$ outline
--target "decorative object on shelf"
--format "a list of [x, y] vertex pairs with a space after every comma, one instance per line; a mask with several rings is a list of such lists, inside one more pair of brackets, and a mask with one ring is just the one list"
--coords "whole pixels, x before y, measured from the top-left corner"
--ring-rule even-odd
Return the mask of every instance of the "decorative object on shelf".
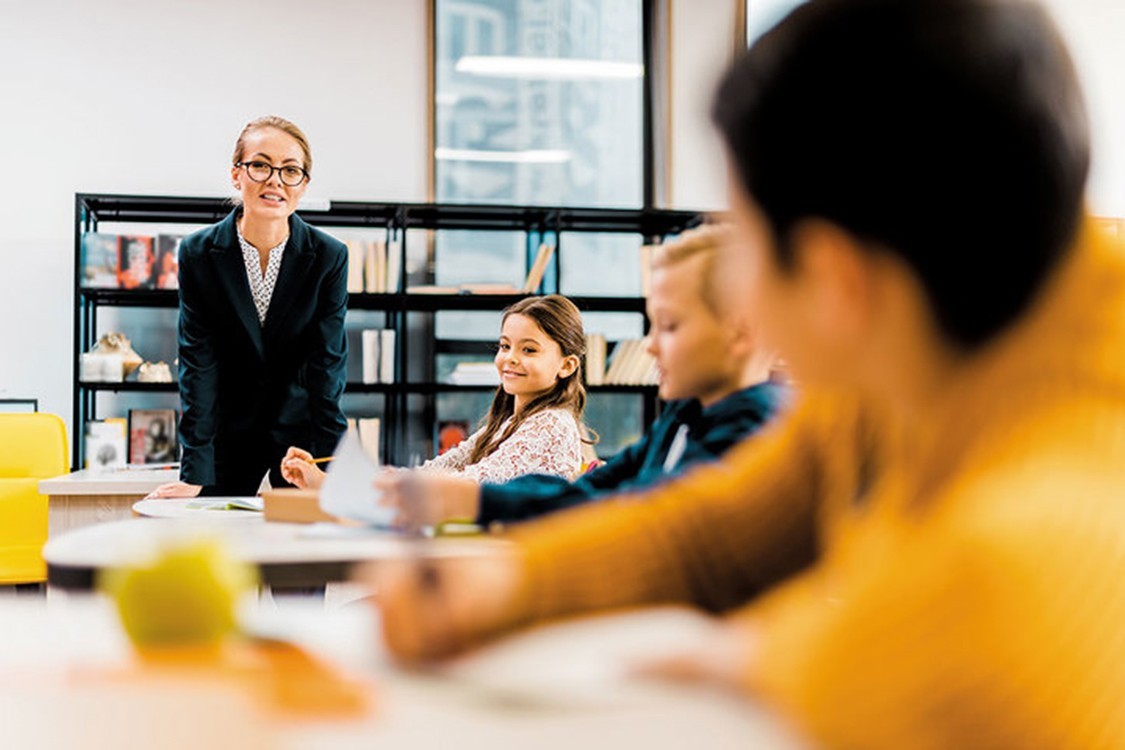
[[173, 381], [171, 370], [168, 364], [162, 361], [154, 363], [150, 362], [143, 362], [137, 370], [137, 382], [162, 383], [169, 383]]
[[142, 364], [143, 358], [133, 350], [130, 340], [123, 334], [118, 332], [111, 332], [103, 335], [91, 349], [90, 353], [105, 355], [112, 355], [120, 357], [125, 376], [128, 376]]
[[80, 370], [79, 377], [82, 382], [94, 383], [105, 382], [122, 382], [124, 378], [124, 367], [123, 358], [116, 354], [104, 354], [93, 352], [87, 352], [80, 355]]

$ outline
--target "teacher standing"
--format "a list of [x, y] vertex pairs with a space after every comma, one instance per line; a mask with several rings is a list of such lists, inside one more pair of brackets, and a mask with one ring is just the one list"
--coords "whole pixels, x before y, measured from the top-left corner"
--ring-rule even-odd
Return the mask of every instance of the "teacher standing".
[[269, 116], [249, 122], [237, 139], [231, 173], [239, 205], [222, 221], [184, 238], [179, 253], [179, 371], [182, 414], [179, 433], [183, 450], [180, 482], [162, 485], [151, 496], [254, 495], [268, 470], [273, 487], [286, 485], [277, 468], [289, 445], [299, 445], [315, 455], [330, 455], [347, 425], [339, 404], [345, 386], [346, 344], [345, 332], [347, 253], [343, 243], [308, 225], [294, 213], [308, 185], [312, 165], [311, 150], [303, 131], [284, 118]]

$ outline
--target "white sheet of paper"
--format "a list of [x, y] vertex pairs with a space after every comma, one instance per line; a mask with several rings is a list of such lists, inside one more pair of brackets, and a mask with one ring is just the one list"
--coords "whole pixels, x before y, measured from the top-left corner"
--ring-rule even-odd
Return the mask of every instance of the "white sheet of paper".
[[696, 647], [715, 636], [714, 622], [696, 611], [684, 608], [663, 607], [577, 619], [544, 625], [508, 637], [446, 664], [441, 673], [496, 697], [503, 697], [518, 703], [564, 706], [610, 706], [644, 699], [646, 691], [656, 686], [631, 675], [638, 665]]
[[329, 514], [379, 526], [389, 526], [394, 519], [395, 509], [379, 506], [378, 502], [381, 493], [372, 485], [379, 469], [361, 446], [357, 433], [349, 428], [345, 433], [330, 464], [319, 494], [319, 506]]

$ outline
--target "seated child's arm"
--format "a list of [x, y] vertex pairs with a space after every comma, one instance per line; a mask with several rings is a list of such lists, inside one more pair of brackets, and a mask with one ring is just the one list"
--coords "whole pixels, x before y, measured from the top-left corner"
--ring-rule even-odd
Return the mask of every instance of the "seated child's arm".
[[567, 481], [564, 477], [542, 474], [533, 474], [515, 478], [504, 483], [483, 483], [480, 488], [480, 509], [477, 522], [484, 525], [497, 521], [521, 521], [582, 504], [598, 498], [635, 478], [640, 470], [644, 452], [644, 438], [639, 442], [627, 447], [600, 466], [572, 481]]

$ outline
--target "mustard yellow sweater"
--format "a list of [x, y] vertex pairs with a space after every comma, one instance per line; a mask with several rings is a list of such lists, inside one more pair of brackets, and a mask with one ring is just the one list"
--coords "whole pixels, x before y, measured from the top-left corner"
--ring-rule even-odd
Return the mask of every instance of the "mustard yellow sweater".
[[1026, 319], [973, 360], [927, 417], [898, 428], [840, 394], [811, 394], [775, 427], [739, 446], [721, 464], [697, 470], [647, 495], [569, 512], [524, 528], [515, 534], [526, 554], [529, 585], [525, 617], [551, 617], [595, 608], [687, 601], [743, 619], [760, 635], [760, 653], [746, 671], [746, 688], [778, 706], [818, 743], [839, 748], [1125, 748], [1125, 251], [1089, 228]]

